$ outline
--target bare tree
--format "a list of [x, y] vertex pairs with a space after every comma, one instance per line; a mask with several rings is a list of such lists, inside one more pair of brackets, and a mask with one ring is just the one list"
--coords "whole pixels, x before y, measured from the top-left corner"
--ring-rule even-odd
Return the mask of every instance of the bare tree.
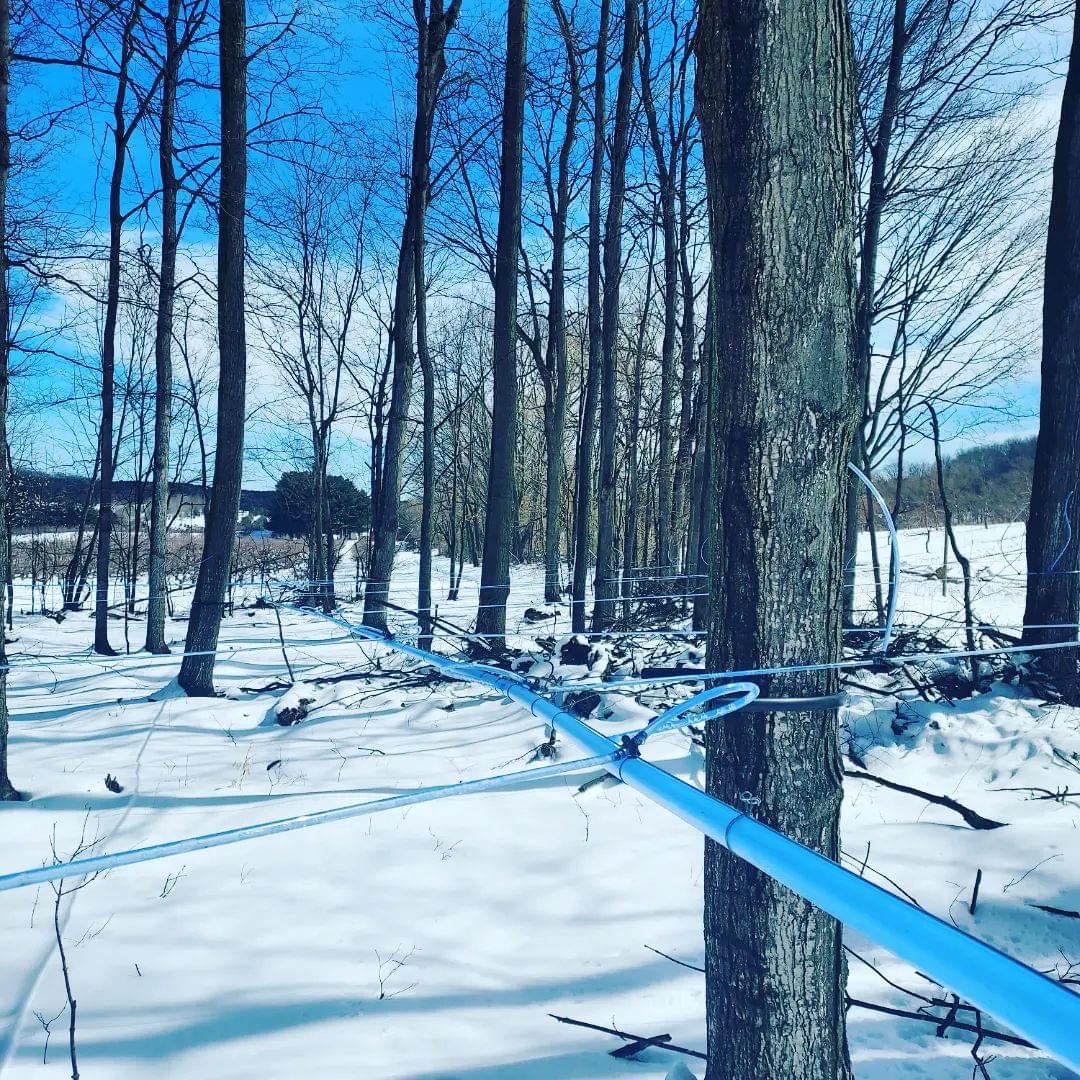
[[168, 652], [164, 636], [166, 575], [165, 570], [169, 492], [169, 461], [172, 417], [172, 339], [178, 241], [177, 200], [179, 185], [175, 159], [174, 128], [182, 51], [179, 35], [181, 0], [168, 0], [163, 29], [165, 44], [159, 115], [158, 159], [161, 184], [161, 229], [155, 345], [155, 418], [150, 526], [146, 650], [152, 653]]
[[597, 549], [594, 588], [593, 632], [600, 632], [612, 623], [617, 589], [615, 578], [615, 527], [617, 392], [616, 344], [618, 335], [620, 287], [622, 272], [623, 205], [625, 197], [626, 166], [629, 149], [635, 58], [638, 50], [639, 24], [637, 0], [627, 0], [624, 5], [623, 38], [612, 145], [608, 207], [605, 221], [600, 384], [600, 453], [599, 460]]
[[354, 331], [367, 284], [365, 277], [370, 208], [374, 190], [373, 176], [346, 132], [338, 125], [312, 131], [313, 121], [305, 119], [305, 132], [297, 131], [279, 152], [281, 175], [259, 198], [261, 226], [255, 265], [258, 288], [258, 325], [262, 342], [287, 386], [283, 408], [288, 419], [298, 405], [308, 432], [312, 477], [308, 572], [310, 600], [333, 610], [336, 549], [327, 478], [334, 431], [339, 421], [357, 413], [359, 402], [349, 394]]
[[[144, 0], [131, 0], [130, 6], [121, 11], [117, 31], [119, 38], [115, 71], [111, 72], [115, 85], [112, 106], [111, 140], [112, 150], [108, 192], [109, 234], [101, 361], [101, 418], [99, 427], [100, 461], [97, 554], [95, 596], [95, 651], [106, 655], [114, 653], [108, 638], [109, 593], [112, 547], [113, 513], [115, 384], [117, 344], [117, 326], [121, 297], [122, 247], [123, 229], [133, 210], [125, 211], [122, 204], [124, 178], [129, 159], [131, 141], [150, 108], [163, 71], [156, 72], [149, 88], [139, 88], [135, 82], [133, 69], [144, 12]], [[135, 99], [135, 109], [128, 115], [129, 98]]]
[[[564, 442], [568, 392], [567, 341], [567, 252], [570, 212], [578, 175], [573, 156], [583, 95], [579, 47], [575, 39], [575, 29], [560, 0], [551, 0], [562, 48], [563, 66], [553, 73], [544, 104], [547, 110], [536, 109], [535, 133], [546, 198], [546, 220], [537, 224], [550, 234], [550, 270], [545, 274], [533, 275], [526, 261], [526, 281], [533, 332], [519, 328], [519, 333], [532, 353], [543, 390], [543, 418], [545, 449], [545, 506], [544, 531], [545, 598], [548, 603], [561, 600], [560, 518], [564, 475]], [[534, 275], [548, 289], [546, 325], [535, 298]], [[555, 118], [565, 101], [560, 138], [555, 142]]]
[[[1080, 2], [1074, 14], [1073, 37], [1056, 147], [1045, 265], [1040, 423], [1027, 532], [1028, 586], [1023, 639], [1025, 643], [1075, 642], [1080, 621], [1080, 444], [1080, 198]], [[1080, 700], [1077, 649], [1052, 650], [1045, 658], [1046, 669], [1058, 676], [1071, 700]]]
[[659, 426], [660, 461], [659, 465], [657, 565], [663, 575], [671, 565], [671, 519], [672, 435], [670, 419], [672, 403], [678, 295], [678, 241], [676, 229], [676, 168], [678, 145], [673, 141], [665, 146], [653, 93], [653, 70], [652, 29], [648, 0], [644, 0], [642, 26], [641, 75], [641, 94], [656, 168], [663, 242], [663, 292], [664, 315], [661, 354], [661, 392]]
[[215, 655], [230, 572], [242, 482], [247, 365], [245, 283], [245, 241], [247, 169], [247, 73], [245, 0], [221, 0], [219, 30], [219, 71], [221, 118], [221, 155], [218, 221], [217, 301], [220, 366], [217, 403], [217, 435], [212, 494], [206, 518], [204, 549], [191, 608], [185, 651], [178, 680], [190, 696], [212, 696]]
[[506, 63], [503, 105], [499, 212], [494, 282], [495, 287], [492, 424], [480, 593], [476, 631], [500, 639], [504, 633], [509, 585], [514, 459], [517, 428], [517, 358], [516, 354], [518, 265], [521, 223], [522, 143], [526, 86], [527, 0], [508, 0]]
[[[10, 351], [10, 324], [8, 234], [7, 200], [11, 161], [11, 139], [9, 127], [9, 102], [11, 58], [10, 0], [0, 0], [0, 584], [9, 581], [11, 552], [9, 536], [12, 480], [8, 447], [7, 423], [9, 391]], [[0, 588], [0, 801], [18, 800], [20, 796], [10, 779], [8, 771], [8, 742], [9, 722], [7, 688], [8, 682], [8, 664], [5, 641], [6, 615], [10, 613], [10, 602], [6, 589]]]
[[[851, 50], [845, 7], [836, 0], [705, 0], [698, 37], [697, 94], [710, 203], [716, 338], [716, 410], [712, 450], [716, 498], [708, 660], [710, 670], [768, 667], [840, 659], [840, 587], [847, 460], [856, 417], [852, 339], [854, 269]], [[845, 1036], [844, 968], [839, 924], [713, 841], [707, 841], [705, 861], [706, 984], [709, 1074], [740, 1080], [780, 1074], [826, 1080], [850, 1075]], [[838, 858], [841, 779], [835, 712], [820, 711], [793, 719], [781, 714], [707, 727], [707, 791], [829, 857]], [[767, 680], [767, 694], [811, 696], [833, 693], [837, 676], [833, 671], [774, 675]]]
[[423, 261], [424, 224], [430, 195], [431, 141], [440, 88], [446, 68], [445, 43], [460, 13], [460, 0], [452, 0], [445, 9], [441, 0], [431, 0], [430, 10], [422, 3], [413, 4], [417, 27], [416, 98], [407, 199], [400, 246], [390, 334], [393, 352], [393, 364], [388, 413], [381, 437], [381, 468], [372, 492], [372, 549], [365, 594], [364, 623], [386, 629], [385, 607], [396, 545], [401, 482], [401, 463], [407, 422], [413, 370], [416, 307], [417, 261]]
[[[860, 250], [855, 339], [864, 416], [853, 445], [855, 460], [868, 473], [878, 468], [912, 436], [929, 438], [929, 430], [915, 428], [917, 405], [929, 395], [967, 406], [980, 403], [1025, 354], [1031, 340], [1017, 314], [1030, 298], [1036, 249], [1032, 200], [1042, 156], [1040, 131], [1023, 112], [1043, 67], [1037, 33], [1061, 12], [1061, 0], [859, 0], [851, 5], [858, 76], [856, 144], [860, 202]], [[845, 565], [845, 619], [852, 619], [859, 501], [867, 494], [857, 480], [849, 483]]]
[[601, 196], [605, 150], [607, 50], [610, 15], [610, 0], [600, 0], [600, 8], [594, 72], [592, 151], [588, 211], [588, 357], [583, 391], [577, 460], [572, 598], [572, 629], [577, 634], [585, 631], [585, 597], [590, 553], [595, 425], [602, 357], [601, 270]]

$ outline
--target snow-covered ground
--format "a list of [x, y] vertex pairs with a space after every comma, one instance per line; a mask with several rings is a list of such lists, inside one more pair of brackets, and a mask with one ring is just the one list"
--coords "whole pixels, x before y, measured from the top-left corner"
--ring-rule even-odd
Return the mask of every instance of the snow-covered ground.
[[[701, 961], [701, 837], [631, 791], [604, 783], [577, 792], [585, 776], [544, 777], [512, 790], [440, 802], [112, 871], [63, 899], [59, 914], [77, 1009], [79, 1067], [82, 1077], [250, 1080], [284, 1077], [471, 1078], [664, 1077], [678, 1059], [655, 1048], [628, 1062], [609, 1057], [619, 1039], [555, 1022], [548, 1013], [703, 1047], [704, 977], [656, 954], [647, 945], [693, 964]], [[285, 647], [298, 683], [289, 690], [274, 611], [248, 606], [225, 621], [216, 678], [225, 698], [190, 701], [169, 691], [177, 658], [90, 658], [90, 619], [18, 618], [15, 626], [11, 767], [32, 801], [0, 808], [0, 873], [70, 856], [82, 839], [107, 852], [527, 766], [545, 733], [538, 721], [517, 707], [465, 684], [407, 685], [401, 662], [380, 646], [358, 644], [312, 614], [284, 614]], [[847, 863], [1038, 968], [1080, 979], [1080, 921], [1032, 906], [1080, 910], [1079, 800], [1032, 799], [1029, 789], [1080, 789], [1080, 711], [1046, 705], [1000, 683], [988, 695], [931, 705], [908, 689], [899, 700], [857, 694], [842, 716], [845, 746], [876, 775], [952, 798], [1007, 827], [977, 832], [952, 811], [865, 781], [849, 778], [842, 822]], [[45, 887], [0, 894], [0, 1075], [5, 1080], [70, 1074], [63, 980], [54, 939], [54, 892]], [[854, 1008], [848, 1022], [857, 1077], [971, 1077], [971, 1038], [935, 1038], [935, 1025]], [[1023, 527], [961, 529], [961, 544], [974, 560], [977, 617], [1015, 628], [1023, 611]], [[954, 560], [942, 597], [942, 535], [903, 533], [901, 625], [922, 623], [942, 636], [960, 610]], [[851, 997], [913, 1012], [921, 1003], [888, 982], [932, 998], [942, 991], [862, 937], [849, 933]], [[987, 1040], [981, 1049], [994, 1080], [1069, 1076], [1039, 1053]], [[514, 576], [510, 622], [521, 646], [553, 625], [525, 622], [527, 607], [544, 607], [541, 571], [529, 567]], [[701, 782], [703, 760], [686, 735], [673, 733], [649, 742], [648, 755], [682, 777]], [[477, 573], [468, 569], [459, 603], [440, 602], [440, 615], [464, 623], [475, 613]], [[628, 699], [599, 725], [611, 732], [640, 725], [649, 709]], [[391, 598], [414, 604], [415, 556], [401, 556]], [[307, 719], [289, 728], [274, 723], [276, 712], [306, 698]], [[860, 608], [870, 601], [868, 566], [860, 565]], [[436, 595], [444, 595], [447, 565], [436, 560]], [[978, 870], [983, 874], [974, 916], [968, 909]], [[185, 624], [168, 624], [179, 647]], [[382, 669], [375, 679], [339, 678]]]

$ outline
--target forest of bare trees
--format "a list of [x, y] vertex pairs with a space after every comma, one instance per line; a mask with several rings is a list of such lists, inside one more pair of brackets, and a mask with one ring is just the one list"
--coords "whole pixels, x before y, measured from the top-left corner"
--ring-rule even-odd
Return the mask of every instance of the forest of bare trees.
[[[891, 565], [877, 546], [875, 504], [847, 464], [883, 480], [899, 523], [931, 484], [950, 523], [942, 449], [1022, 417], [1014, 386], [1042, 358], [1041, 414], [1027, 522], [1027, 644], [1075, 642], [1080, 602], [1080, 54], [1058, 55], [1077, 12], [1062, 0], [638, 0], [383, 1], [372, 17], [264, 0], [0, 0], [0, 583], [27, 577], [45, 615], [93, 620], [96, 655], [132, 649], [161, 654], [176, 646], [172, 589], [193, 589], [178, 682], [189, 695], [212, 696], [218, 638], [237, 578], [303, 578], [303, 602], [330, 614], [353, 573], [365, 625], [387, 631], [398, 553], [415, 549], [419, 566], [405, 610], [430, 648], [440, 599], [457, 597], [466, 563], [480, 570], [472, 644], [498, 659], [506, 633], [512, 565], [542, 563], [546, 603], [566, 604], [573, 631], [595, 640], [632, 625], [635, 597], [670, 599], [708, 636], [708, 671], [839, 661], [846, 627], [883, 620]], [[847, 1076], [839, 924], [710, 841], [704, 860], [709, 1076]], [[841, 790], [835, 708], [707, 729], [708, 791], [836, 860]], [[310, 498], [303, 541], [272, 540], [243, 515], [243, 490], [301, 471]], [[50, 469], [88, 480], [62, 528], [28, 520], [22, 477]], [[339, 528], [331, 511], [331, 481], [342, 476], [370, 494], [371, 532]], [[772, 677], [769, 698], [831, 697], [838, 679], [832, 670]], [[0, 800], [18, 798], [18, 762], [7, 763], [7, 658], [0, 638]], [[1068, 699], [1080, 696], [1076, 648], [1040, 662]], [[856, 547], [870, 544], [876, 607], [855, 608]], [[96, 150], [83, 162], [67, 151], [77, 134]], [[0, 625], [11, 616], [12, 591], [0, 588]], [[24, 554], [12, 527], [35, 529]]]

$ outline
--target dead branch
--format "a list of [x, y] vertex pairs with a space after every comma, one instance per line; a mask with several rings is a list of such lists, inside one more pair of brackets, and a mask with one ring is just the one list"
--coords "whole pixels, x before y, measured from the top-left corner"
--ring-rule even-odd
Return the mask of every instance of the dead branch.
[[944, 1030], [953, 1029], [980, 1034], [984, 1038], [1034, 1049], [1034, 1045], [1021, 1037], [998, 1031], [984, 1028], [978, 1025], [955, 1019], [950, 1020], [947, 1024], [943, 1024], [943, 1019], [926, 1013], [900, 1009], [848, 997], [846, 1005], [850, 1008], [860, 1008], [902, 1018], [933, 1024]]
[[890, 789], [922, 798], [931, 803], [947, 808], [959, 814], [970, 827], [977, 830], [990, 830], [1002, 827], [1008, 824], [984, 817], [948, 796], [936, 795], [922, 790], [897, 783], [867, 772], [852, 770], [845, 770], [843, 775], [870, 781]]
[[1080, 911], [1060, 908], [1050, 905], [1046, 905], [1034, 903], [1030, 903], [1027, 905], [1048, 913], [1074, 919], [1080, 919]]
[[636, 1053], [651, 1046], [660, 1046], [662, 1049], [707, 1061], [707, 1055], [701, 1052], [674, 1044], [669, 1041], [670, 1036], [664, 1035], [651, 1037], [631, 1034], [618, 1029], [576, 1020], [571, 1018], [549, 1013], [550, 1017], [561, 1023], [614, 1035], [625, 1040], [632, 1045], [638, 1045], [632, 1052], [629, 1046], [612, 1052], [612, 1056], [624, 1057], [631, 1053]]
[[701, 973], [705, 973], [705, 968], [680, 960], [649, 945], [644, 945], [646, 949], [678, 965]]

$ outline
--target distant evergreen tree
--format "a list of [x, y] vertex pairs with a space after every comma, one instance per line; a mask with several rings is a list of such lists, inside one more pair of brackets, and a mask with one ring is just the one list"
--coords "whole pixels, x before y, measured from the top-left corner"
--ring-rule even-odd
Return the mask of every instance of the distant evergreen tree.
[[[276, 485], [271, 502], [268, 526], [275, 533], [297, 537], [310, 535], [312, 527], [313, 478], [311, 471], [291, 471], [283, 473]], [[334, 531], [343, 532], [361, 532], [370, 528], [371, 516], [370, 499], [368, 493], [358, 489], [352, 481], [342, 476], [330, 475], [327, 479], [329, 510]]]

